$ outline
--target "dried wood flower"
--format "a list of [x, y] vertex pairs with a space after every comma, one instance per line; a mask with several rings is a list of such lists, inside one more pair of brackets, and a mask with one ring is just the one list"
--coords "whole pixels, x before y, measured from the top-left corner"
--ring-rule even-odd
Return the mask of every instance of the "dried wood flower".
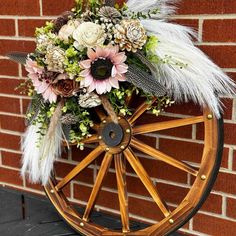
[[[62, 78], [65, 76], [61, 75], [57, 76], [59, 77], [56, 83], [52, 84], [52, 88], [55, 94], [64, 97], [71, 97], [75, 95], [79, 90], [79, 84], [75, 80], [67, 79]], [[60, 76], [62, 77], [60, 80]]]
[[79, 101], [78, 102], [81, 107], [86, 108], [91, 108], [96, 107], [100, 105], [101, 105], [101, 101], [98, 95], [92, 92], [92, 93], [81, 94], [79, 97]]
[[114, 34], [115, 40], [116, 43], [119, 44], [121, 50], [125, 50], [135, 52], [139, 49], [143, 49], [142, 48], [145, 44], [147, 40], [147, 37], [146, 32], [144, 28], [141, 24], [139, 20], [135, 20], [131, 19], [132, 20], [122, 20], [121, 23], [115, 26]]
[[46, 59], [45, 61], [48, 66], [48, 70], [50, 71], [62, 73], [64, 72], [64, 62], [66, 57], [65, 56], [65, 51], [59, 47], [55, 46], [54, 46], [49, 49], [48, 49], [47, 53], [45, 57]]

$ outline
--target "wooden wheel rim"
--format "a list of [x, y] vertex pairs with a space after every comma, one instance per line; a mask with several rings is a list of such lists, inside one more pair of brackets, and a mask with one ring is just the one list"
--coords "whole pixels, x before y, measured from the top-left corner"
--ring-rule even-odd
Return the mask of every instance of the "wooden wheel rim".
[[[122, 193], [120, 198], [121, 216], [123, 227], [123, 231], [121, 232], [113, 231], [94, 224], [87, 221], [88, 213], [87, 217], [80, 216], [66, 198], [64, 194], [61, 190], [69, 181], [65, 183], [64, 179], [58, 184], [53, 177], [45, 189], [47, 195], [62, 217], [77, 231], [85, 235], [131, 235], [139, 235], [148, 236], [165, 235], [180, 227], [195, 214], [202, 204], [209, 193], [219, 168], [219, 160], [221, 159], [223, 142], [220, 134], [222, 130], [219, 120], [215, 119], [212, 114], [208, 109], [204, 109], [203, 116], [196, 117], [193, 119], [182, 119], [187, 124], [195, 124], [204, 122], [205, 132], [204, 145], [204, 149], [200, 166], [199, 171], [196, 172], [190, 167], [186, 165], [181, 166], [181, 163], [172, 163], [173, 166], [177, 165], [179, 169], [183, 169], [196, 176], [195, 180], [187, 195], [178, 207], [171, 213], [159, 197], [158, 192], [154, 192], [152, 196], [158, 205], [162, 210], [164, 216], [163, 220], [143, 230], [130, 232], [129, 229], [129, 219], [125, 207], [125, 201], [123, 198], [123, 204], [121, 199], [125, 196], [121, 187], [125, 185], [119, 177], [122, 168], [122, 164], [119, 160], [119, 153], [124, 153], [126, 158], [131, 162], [134, 161], [133, 168], [139, 171], [139, 162], [134, 160], [134, 156], [131, 149], [129, 149], [130, 146], [136, 148], [143, 143], [138, 142], [133, 136], [140, 133], [144, 133], [142, 127], [138, 126], [136, 129], [134, 125], [137, 117], [141, 115], [140, 109], [137, 109], [132, 117], [128, 119], [128, 123], [123, 121], [123, 125], [127, 132], [127, 136], [125, 136], [125, 145], [120, 144], [118, 148], [123, 147], [118, 151], [110, 151], [100, 142], [101, 138], [99, 135], [95, 137], [91, 137], [91, 140], [101, 143], [93, 152], [97, 155], [105, 151], [106, 153], [104, 165], [109, 166], [109, 160], [114, 154], [115, 163], [117, 168], [116, 171], [118, 186], [118, 194]], [[177, 121], [177, 125], [170, 121], [168, 124], [164, 123], [168, 128], [179, 127], [182, 126]], [[141, 172], [139, 177], [143, 179], [143, 183], [150, 184]], [[147, 108], [145, 104], [143, 104], [138, 108], [142, 109]], [[101, 117], [102, 124], [105, 117]], [[155, 190], [151, 188], [150, 193]], [[105, 174], [104, 175], [100, 178], [104, 178]]]

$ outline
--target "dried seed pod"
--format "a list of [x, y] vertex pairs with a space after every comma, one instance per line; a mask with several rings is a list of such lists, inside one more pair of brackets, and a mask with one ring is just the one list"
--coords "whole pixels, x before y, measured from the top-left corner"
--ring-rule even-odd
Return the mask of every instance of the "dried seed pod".
[[78, 121], [77, 117], [71, 113], [68, 113], [66, 114], [61, 117], [61, 121], [63, 125], [73, 125], [77, 123]]
[[106, 6], [102, 7], [99, 11], [99, 16], [104, 18], [107, 19], [113, 20], [117, 18], [121, 18], [121, 15], [119, 11], [112, 7], [109, 6]]
[[69, 11], [65, 11], [67, 12], [62, 13], [62, 15], [57, 18], [57, 19], [53, 21], [54, 25], [54, 32], [57, 33], [58, 33], [60, 29], [61, 29], [63, 25], [67, 24], [68, 21], [70, 16], [73, 16], [73, 12]]

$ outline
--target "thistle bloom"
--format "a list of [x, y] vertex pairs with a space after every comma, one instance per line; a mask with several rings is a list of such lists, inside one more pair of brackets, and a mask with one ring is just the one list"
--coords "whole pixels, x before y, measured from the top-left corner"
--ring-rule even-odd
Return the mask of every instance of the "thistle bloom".
[[95, 90], [99, 94], [104, 94], [111, 91], [112, 87], [119, 89], [119, 81], [126, 81], [125, 74], [128, 70], [128, 66], [124, 63], [127, 58], [124, 52], [119, 52], [119, 47], [117, 46], [111, 47], [113, 46], [109, 46], [104, 48], [98, 47], [94, 50], [89, 48], [87, 54], [89, 59], [80, 62], [80, 66], [83, 70], [80, 75], [85, 78], [81, 82], [81, 87], [87, 87], [89, 93]]
[[37, 62], [30, 59], [27, 59], [25, 69], [26, 67], [26, 71], [29, 72], [28, 76], [32, 81], [33, 85], [35, 89], [38, 94], [41, 94], [45, 101], [47, 101], [47, 100], [51, 103], [56, 102], [57, 98], [57, 96], [53, 91], [51, 86], [49, 82], [46, 80], [41, 79], [42, 76], [44, 72], [44, 69], [37, 64]]

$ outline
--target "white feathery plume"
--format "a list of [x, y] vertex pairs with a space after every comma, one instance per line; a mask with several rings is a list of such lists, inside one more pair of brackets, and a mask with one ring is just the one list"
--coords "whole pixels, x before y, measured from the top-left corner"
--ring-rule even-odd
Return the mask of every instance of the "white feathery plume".
[[188, 27], [176, 24], [166, 22], [159, 20], [152, 19], [149, 19], [140, 21], [149, 34], [154, 34], [158, 36], [160, 35], [161, 36], [171, 41], [173, 41], [178, 40], [183, 42], [181, 43], [193, 45], [193, 43], [192, 38], [196, 38], [197, 36], [196, 32], [192, 29]]
[[38, 125], [30, 125], [27, 129], [23, 137], [22, 138], [22, 144], [21, 146], [23, 154], [22, 162], [21, 175], [25, 176], [28, 171], [28, 176], [29, 180], [33, 183], [37, 183], [39, 181], [40, 177], [40, 164], [39, 166], [40, 160], [40, 150], [38, 146], [36, 145], [40, 138], [40, 134], [38, 132], [41, 126], [41, 124], [36, 124]]
[[53, 165], [55, 161], [61, 154], [61, 145], [63, 137], [62, 130], [61, 118], [62, 112], [63, 102], [61, 101], [57, 106], [57, 107], [51, 119], [49, 127], [47, 133], [44, 138], [40, 150], [41, 148], [41, 160], [40, 165], [41, 177], [41, 181], [43, 185], [46, 185], [51, 175], [51, 173], [53, 169]]
[[147, 0], [143, 1], [137, 0], [128, 0], [127, 5], [129, 9], [130, 10], [134, 12], [142, 12], [144, 13], [149, 11], [150, 10], [155, 9], [159, 9], [159, 11], [156, 15], [155, 13], [155, 17], [163, 19], [167, 17], [175, 12], [175, 8], [174, 4], [180, 0]]
[[179, 26], [171, 23], [151, 19], [149, 20], [142, 20], [142, 23], [149, 35], [156, 35], [160, 42], [158, 44], [156, 51], [156, 55], [163, 60], [167, 55], [174, 62], [180, 63], [188, 65], [183, 67], [174, 63], [165, 63], [156, 65], [160, 81], [168, 90], [169, 95], [173, 97], [176, 101], [185, 102], [192, 101], [199, 104], [203, 107], [208, 107], [215, 113], [216, 117], [220, 117], [221, 105], [217, 95], [230, 96], [235, 95], [235, 90], [236, 86], [234, 82], [198, 48], [194, 46], [191, 40], [192, 31], [188, 28], [183, 26]]
[[42, 144], [41, 151], [40, 170], [40, 179], [41, 183], [45, 186], [47, 184], [52, 172], [54, 163], [61, 154], [61, 149], [62, 137], [62, 128], [61, 123], [59, 120], [58, 122], [52, 137], [48, 140], [48, 135], [45, 136]]
[[36, 145], [40, 139], [40, 135], [38, 132], [40, 129], [40, 124], [32, 125], [28, 128], [25, 134], [25, 137], [22, 143], [23, 157], [23, 166], [21, 172], [23, 176], [28, 172], [29, 180], [33, 183], [41, 183], [45, 186], [47, 184], [50, 177], [53, 169], [53, 165], [55, 161], [61, 154], [61, 145], [63, 137], [62, 127], [60, 119], [61, 115], [62, 102], [60, 102], [57, 107], [51, 119], [50, 124], [48, 130], [46, 134], [40, 142], [40, 148]]

